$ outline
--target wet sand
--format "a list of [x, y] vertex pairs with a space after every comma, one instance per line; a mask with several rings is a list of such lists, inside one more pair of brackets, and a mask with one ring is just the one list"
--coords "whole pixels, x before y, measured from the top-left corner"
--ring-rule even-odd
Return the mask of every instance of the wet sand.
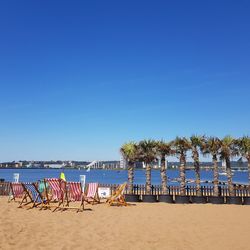
[[74, 211], [52, 212], [48, 210], [17, 208], [18, 204], [13, 202], [7, 203], [7, 197], [0, 197], [0, 250], [15, 249], [107, 249], [175, 249], [181, 250], [184, 249], [230, 249], [234, 250], [241, 249], [250, 249], [249, 237], [250, 229], [250, 206], [224, 205], [214, 205], [208, 204], [202, 205], [194, 204], [186, 205], [164, 204], [160, 203], [154, 204], [143, 204], [141, 203], [127, 207], [110, 207], [106, 204], [94, 205], [85, 205], [86, 211], [79, 213]]

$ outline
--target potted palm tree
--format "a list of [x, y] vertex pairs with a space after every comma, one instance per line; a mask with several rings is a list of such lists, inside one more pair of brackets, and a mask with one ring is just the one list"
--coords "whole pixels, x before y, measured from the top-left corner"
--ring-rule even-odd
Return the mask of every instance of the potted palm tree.
[[127, 202], [138, 202], [139, 200], [139, 195], [133, 193], [134, 189], [133, 191], [134, 179], [134, 167], [135, 163], [137, 160], [137, 144], [134, 142], [130, 142], [123, 144], [122, 147], [121, 146], [120, 151], [123, 157], [126, 161], [128, 170], [128, 185], [127, 194], [125, 194], [125, 198]]
[[138, 153], [139, 159], [145, 163], [146, 165], [146, 194], [144, 195], [142, 195], [142, 201], [145, 202], [155, 202], [158, 200], [157, 199], [156, 195], [153, 195], [151, 190], [151, 166], [152, 162], [156, 159], [156, 142], [153, 140], [142, 140], [144, 141], [140, 141], [138, 145]]
[[[236, 146], [237, 144], [240, 153], [242, 157], [243, 157], [247, 160], [248, 164], [248, 187], [250, 192], [250, 137], [248, 136], [242, 136], [244, 137], [240, 138], [236, 141]], [[250, 205], [250, 197], [244, 197], [244, 204], [246, 205]]]
[[179, 169], [180, 175], [180, 195], [175, 196], [175, 202], [178, 203], [189, 203], [190, 201], [189, 196], [186, 195], [185, 171], [186, 167], [186, 154], [189, 149], [190, 151], [190, 144], [188, 140], [184, 137], [176, 137], [176, 139], [170, 143], [175, 154], [179, 159], [180, 161], [180, 165]]
[[220, 151], [221, 145], [221, 141], [219, 138], [215, 137], [210, 137], [206, 140], [205, 145], [204, 149], [203, 147], [203, 152], [206, 156], [206, 154], [210, 154], [212, 155], [213, 167], [213, 174], [214, 178], [213, 183], [213, 196], [210, 196], [207, 200], [213, 204], [222, 204], [224, 203], [224, 199], [219, 192], [219, 177], [218, 160], [218, 156]]
[[171, 149], [170, 144], [163, 141], [158, 141], [156, 144], [156, 153], [157, 155], [160, 159], [161, 165], [160, 169], [161, 179], [161, 186], [162, 194], [160, 195], [158, 195], [158, 201], [160, 202], [164, 202], [173, 203], [173, 196], [169, 194], [167, 186], [167, 176], [166, 171], [167, 173], [166, 164], [166, 156], [168, 156], [172, 154], [172, 150]]
[[206, 203], [207, 200], [205, 196], [202, 196], [201, 188], [200, 171], [200, 165], [199, 154], [199, 150], [201, 150], [204, 148], [205, 138], [204, 136], [200, 136], [194, 135], [190, 137], [190, 143], [192, 154], [192, 158], [194, 163], [194, 167], [196, 180], [196, 196], [192, 196], [191, 199], [193, 203]]
[[241, 197], [236, 197], [235, 195], [235, 191], [233, 186], [232, 175], [231, 165], [230, 158], [231, 158], [238, 155], [238, 151], [236, 145], [236, 140], [228, 135], [221, 140], [221, 144], [220, 155], [221, 160], [225, 160], [226, 164], [226, 172], [227, 174], [229, 195], [227, 198], [227, 203], [230, 204], [242, 204], [242, 200]]

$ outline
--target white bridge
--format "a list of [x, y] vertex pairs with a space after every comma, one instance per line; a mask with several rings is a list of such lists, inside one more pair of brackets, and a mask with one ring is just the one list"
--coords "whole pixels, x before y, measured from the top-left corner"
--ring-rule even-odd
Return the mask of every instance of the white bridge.
[[89, 171], [91, 169], [116, 169], [120, 167], [124, 168], [123, 164], [121, 167], [120, 161], [114, 161], [108, 162], [110, 161], [103, 161], [95, 160], [93, 161], [84, 167]]
[[94, 161], [93, 161], [89, 164], [85, 167], [87, 168], [91, 168], [95, 169], [100, 168], [100, 162], [96, 160]]

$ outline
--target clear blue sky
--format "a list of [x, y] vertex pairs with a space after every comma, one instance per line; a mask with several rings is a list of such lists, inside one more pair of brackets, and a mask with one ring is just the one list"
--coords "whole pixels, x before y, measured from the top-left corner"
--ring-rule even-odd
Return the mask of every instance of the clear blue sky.
[[15, 160], [55, 160], [59, 159], [92, 160], [119, 159], [119, 146], [126, 141], [148, 138], [171, 140], [177, 136], [189, 136], [195, 133], [220, 136], [228, 135], [239, 136], [250, 133], [250, 107], [249, 103], [250, 85], [250, 2], [246, 0], [238, 1], [112, 1], [15, 1], [9, 0], [0, 2], [0, 161]]

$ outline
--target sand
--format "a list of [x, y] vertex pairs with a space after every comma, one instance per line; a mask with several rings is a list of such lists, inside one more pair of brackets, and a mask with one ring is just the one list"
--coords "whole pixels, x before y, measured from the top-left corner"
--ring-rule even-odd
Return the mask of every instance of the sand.
[[53, 212], [46, 210], [17, 208], [17, 203], [7, 203], [7, 197], [0, 197], [0, 249], [61, 249], [65, 250], [70, 249], [155, 249], [228, 249], [237, 250], [250, 249], [250, 206], [198, 204], [182, 205], [156, 203], [158, 204], [144, 204], [140, 203], [129, 207], [110, 207], [106, 204], [94, 205], [86, 205], [86, 211], [79, 213], [73, 211]]

